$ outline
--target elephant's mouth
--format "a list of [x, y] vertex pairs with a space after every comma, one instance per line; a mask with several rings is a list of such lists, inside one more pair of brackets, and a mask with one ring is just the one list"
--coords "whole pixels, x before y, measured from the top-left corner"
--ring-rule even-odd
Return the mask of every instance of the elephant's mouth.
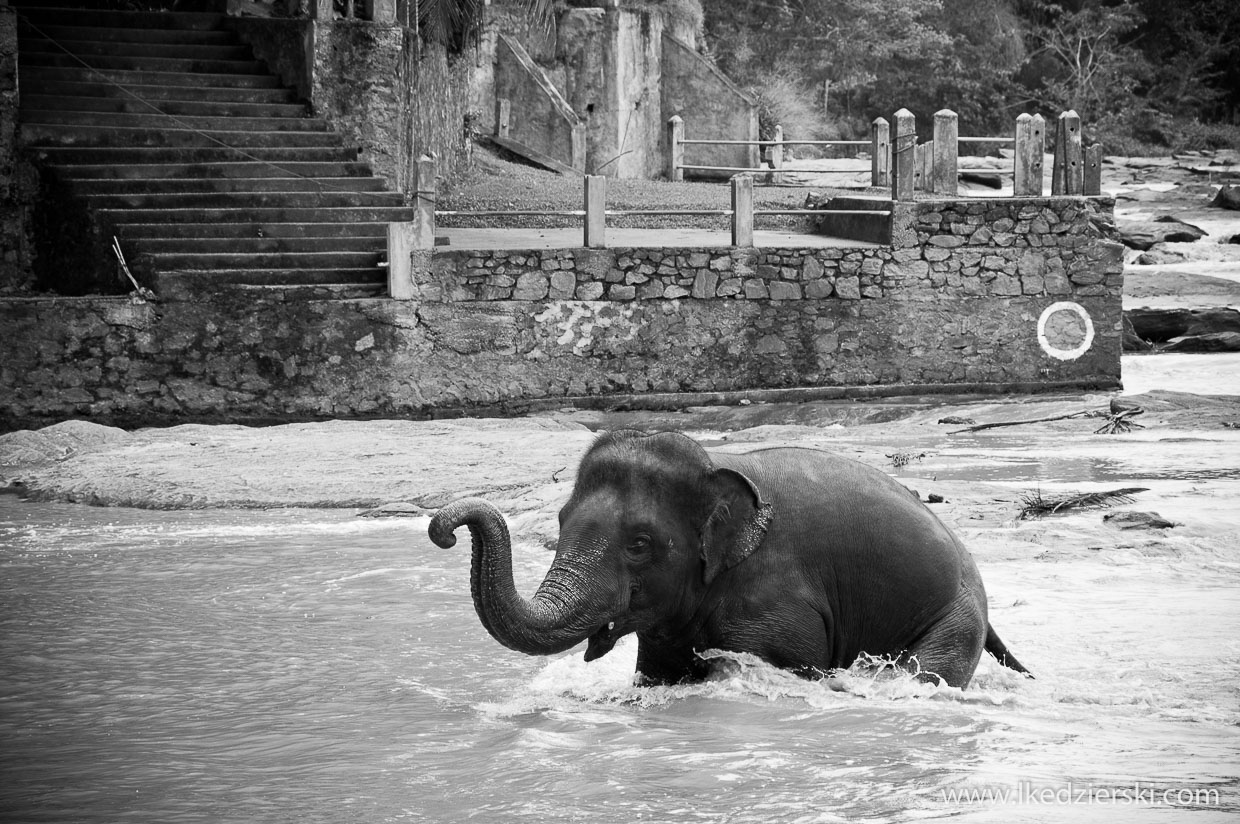
[[616, 643], [627, 631], [617, 626], [616, 621], [611, 621], [601, 627], [589, 636], [587, 648], [583, 659], [587, 662], [595, 660], [605, 655], [612, 650]]

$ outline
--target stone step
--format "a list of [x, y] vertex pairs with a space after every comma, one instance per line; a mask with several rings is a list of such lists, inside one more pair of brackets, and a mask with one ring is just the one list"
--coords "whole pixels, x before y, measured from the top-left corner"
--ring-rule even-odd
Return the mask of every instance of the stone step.
[[414, 209], [406, 207], [335, 207], [243, 208], [193, 208], [171, 209], [158, 208], [138, 209], [103, 209], [99, 211], [100, 219], [106, 224], [121, 226], [127, 224], [176, 224], [237, 223], [250, 224], [283, 223], [310, 224], [363, 222], [368, 223], [406, 222], [414, 220]]
[[19, 40], [21, 58], [36, 55], [76, 55], [94, 66], [93, 58], [100, 56], [123, 56], [133, 58], [152, 58], [161, 59], [256, 62], [250, 47], [235, 42], [227, 43], [173, 43], [169, 44], [104, 40], [56, 40], [46, 39], [32, 32]]
[[328, 209], [358, 207], [365, 208], [384, 207], [403, 208], [403, 194], [396, 192], [312, 191], [265, 191], [260, 192], [209, 192], [110, 194], [88, 194], [83, 196], [90, 208], [104, 210], [144, 210], [159, 209], [178, 210], [219, 209], [223, 210], [240, 209], [262, 210], [269, 209]]
[[266, 177], [283, 178], [294, 176], [304, 178], [369, 178], [372, 173], [369, 165], [359, 162], [286, 162], [219, 162], [124, 164], [85, 164], [65, 166], [60, 169], [61, 176], [72, 181], [100, 181], [109, 180], [160, 181], [221, 180], [235, 178], [253, 180]]
[[54, 1], [23, 0], [19, 12], [21, 95], [19, 118], [22, 140], [40, 163], [50, 168], [86, 206], [98, 226], [119, 236], [127, 258], [161, 285], [226, 283], [271, 286], [364, 288], [377, 295], [385, 282], [388, 223], [412, 221], [415, 212], [359, 159], [359, 151], [304, 105], [233, 32], [226, 17], [216, 13], [120, 12], [97, 6], [120, 5], [126, 0], [76, 0], [94, 8], [55, 9]]
[[170, 100], [150, 101], [129, 96], [107, 97], [54, 94], [22, 94], [20, 104], [23, 121], [37, 112], [58, 112], [126, 114], [165, 114], [178, 116], [268, 118], [309, 118], [309, 107], [299, 103], [256, 103], [236, 101]]
[[240, 162], [268, 163], [299, 162], [355, 163], [358, 159], [357, 147], [250, 147], [242, 149], [212, 145], [203, 147], [127, 147], [105, 146], [37, 146], [37, 154], [47, 162], [60, 166], [112, 164], [127, 165], [176, 163], [193, 165], [198, 164]]
[[149, 127], [98, 126], [25, 123], [21, 127], [22, 138], [28, 146], [51, 145], [55, 146], [106, 147], [125, 146], [129, 147], [194, 148], [210, 148], [215, 147], [247, 150], [251, 148], [330, 148], [343, 146], [343, 138], [339, 133], [331, 131], [269, 131], [253, 132], [215, 129], [211, 130], [165, 129]]
[[386, 254], [386, 237], [247, 237], [137, 238], [126, 236], [122, 242], [122, 247], [128, 258], [137, 253], [158, 255], [179, 254], [183, 255], [256, 254], [287, 254], [345, 252], [371, 253], [377, 255]]
[[160, 271], [184, 270], [190, 269], [199, 271], [293, 269], [328, 270], [377, 268], [386, 255], [385, 249], [381, 252], [376, 250], [356, 251], [245, 253], [226, 252], [210, 253], [159, 253], [146, 255], [150, 264]]
[[266, 73], [266, 64], [261, 61], [249, 59], [174, 58], [112, 53], [85, 55], [67, 54], [60, 51], [22, 51], [19, 55], [19, 70], [30, 68], [87, 68], [108, 71], [123, 71], [220, 75], [256, 75]]
[[334, 268], [318, 269], [296, 268], [195, 270], [189, 269], [160, 273], [157, 277], [157, 290], [162, 293], [178, 288], [182, 282], [195, 289], [202, 282], [217, 284], [236, 284], [262, 286], [343, 285], [365, 284], [384, 285], [387, 279], [387, 269], [376, 267], [350, 269]]
[[35, 55], [75, 55], [91, 62], [92, 57], [147, 57], [165, 59], [206, 59], [210, 61], [254, 61], [254, 52], [245, 44], [234, 39], [221, 42], [196, 42], [196, 33], [188, 32], [189, 37], [182, 36], [182, 42], [163, 43], [123, 40], [104, 40], [93, 36], [89, 30], [83, 30], [83, 36], [73, 40], [49, 35], [39, 27], [21, 26], [18, 31], [21, 57]]
[[206, 11], [219, 13], [224, 4], [217, 0], [17, 0], [9, 4], [23, 9], [36, 8], [64, 9], [71, 8], [75, 10], [90, 9], [108, 10], [131, 9], [141, 5], [157, 11], [166, 6], [182, 11], [202, 12]]
[[38, 72], [28, 71], [21, 75], [22, 100], [28, 96], [43, 97], [57, 96], [71, 99], [93, 98], [101, 101], [118, 100], [135, 103], [148, 100], [160, 105], [162, 101], [259, 105], [278, 104], [295, 104], [295, 95], [290, 89], [275, 87], [268, 88], [185, 86], [134, 84], [121, 85], [104, 80], [63, 80], [49, 79]]
[[17, 7], [20, 15], [26, 21], [41, 28], [48, 26], [63, 26], [170, 30], [187, 31], [216, 31], [226, 28], [227, 16], [219, 13], [158, 11], [154, 12], [124, 11], [66, 7], [39, 7], [26, 3], [18, 3]]
[[23, 124], [72, 127], [107, 128], [117, 127], [161, 129], [184, 129], [208, 132], [226, 129], [231, 132], [303, 132], [326, 133], [332, 128], [325, 119], [310, 117], [257, 117], [118, 112], [29, 110], [23, 105], [20, 113]]
[[386, 181], [375, 176], [333, 177], [186, 178], [101, 178], [90, 179], [70, 178], [69, 183], [73, 192], [85, 195], [126, 195], [145, 194], [151, 196], [197, 193], [222, 193], [245, 194], [277, 192], [290, 193], [387, 192]]
[[23, 90], [29, 80], [36, 83], [53, 82], [105, 83], [120, 87], [116, 92], [124, 94], [124, 90], [137, 86], [184, 87], [195, 89], [205, 88], [262, 89], [284, 89], [278, 77], [269, 74], [201, 73], [146, 71], [55, 66], [22, 66], [20, 68]]
[[251, 221], [235, 222], [175, 223], [158, 222], [146, 223], [129, 223], [117, 227], [121, 237], [137, 241], [168, 239], [224, 239], [230, 242], [247, 238], [334, 239], [365, 238], [386, 242], [388, 222], [355, 220], [347, 222], [273, 222]]
[[191, 30], [65, 25], [48, 24], [34, 26], [19, 18], [19, 36], [41, 37], [60, 42], [80, 40], [101, 41], [120, 43], [140, 43], [170, 45], [182, 44], [201, 45], [228, 45], [237, 43], [237, 36], [230, 29], [206, 30]]

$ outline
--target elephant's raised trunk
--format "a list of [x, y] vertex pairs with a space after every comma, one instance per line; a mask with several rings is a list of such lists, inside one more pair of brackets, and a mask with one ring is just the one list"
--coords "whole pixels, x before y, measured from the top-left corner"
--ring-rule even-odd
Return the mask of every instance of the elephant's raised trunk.
[[503, 515], [485, 500], [468, 498], [448, 504], [434, 516], [429, 527], [429, 536], [439, 547], [448, 548], [456, 544], [454, 530], [461, 525], [468, 526], [472, 539], [471, 588], [475, 608], [483, 625], [494, 638], [509, 649], [532, 655], [546, 655], [564, 651], [586, 639], [603, 621], [597, 607], [589, 607], [585, 592], [590, 580], [576, 564], [556, 560], [533, 599], [527, 600], [517, 594], [513, 580], [510, 537]]

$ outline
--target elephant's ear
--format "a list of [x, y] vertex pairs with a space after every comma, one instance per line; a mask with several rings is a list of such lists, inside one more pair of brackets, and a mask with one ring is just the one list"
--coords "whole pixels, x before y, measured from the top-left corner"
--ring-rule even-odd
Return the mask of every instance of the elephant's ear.
[[772, 506], [762, 500], [760, 492], [750, 479], [741, 473], [730, 469], [717, 468], [712, 478], [715, 495], [715, 505], [702, 530], [701, 552], [705, 582], [709, 584], [719, 573], [740, 563], [761, 545], [772, 517]]

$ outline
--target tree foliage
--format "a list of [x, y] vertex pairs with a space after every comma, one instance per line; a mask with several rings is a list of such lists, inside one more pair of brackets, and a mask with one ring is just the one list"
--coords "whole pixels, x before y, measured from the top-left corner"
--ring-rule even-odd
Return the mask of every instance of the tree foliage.
[[1016, 113], [1027, 110], [1053, 114], [1072, 107], [1087, 121], [1135, 131], [1145, 124], [1235, 117], [1240, 103], [1240, 0], [703, 0], [707, 46], [722, 69], [744, 84], [771, 86], [774, 78], [819, 100], [825, 81], [830, 83], [830, 107], [824, 115], [853, 134], [862, 133], [870, 120], [907, 106], [926, 125], [933, 112], [946, 106], [961, 115], [962, 128], [974, 134], [1009, 126]]
[[[423, 39], [428, 42], [443, 45], [451, 52], [459, 52], [474, 41], [482, 21], [486, 3], [482, 0], [407, 0], [402, 9], [405, 19], [401, 21], [407, 26], [417, 29]], [[554, 0], [521, 0], [517, 3], [531, 18], [545, 23], [550, 20], [555, 6]]]

